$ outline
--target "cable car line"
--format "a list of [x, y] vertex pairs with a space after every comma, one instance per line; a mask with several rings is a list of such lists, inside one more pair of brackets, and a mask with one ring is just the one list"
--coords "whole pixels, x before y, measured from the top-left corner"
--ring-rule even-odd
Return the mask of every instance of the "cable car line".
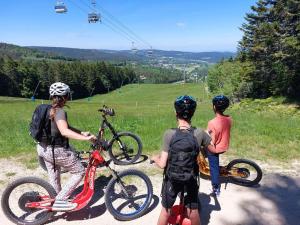
[[127, 30], [138, 39], [148, 46], [151, 47], [151, 44], [150, 44], [142, 38], [139, 36], [129, 28], [122, 23], [114, 16], [109, 12], [101, 6], [98, 6], [101, 10], [103, 12], [108, 15], [108, 16], [122, 27]]
[[[102, 9], [100, 11], [107, 15], [105, 18], [110, 21], [112, 25], [119, 28], [116, 29], [123, 30], [121, 31], [127, 34], [127, 35], [131, 37], [131, 39], [135, 40], [135, 42], [140, 42], [140, 43], [149, 47], [152, 48], [150, 44], [146, 41], [140, 37], [134, 32], [122, 23], [114, 16], [109, 12], [101, 6], [98, 5], [98, 8]], [[82, 3], [83, 4], [90, 8], [91, 8], [90, 6], [86, 4], [87, 3], [82, 0], [80, 0]], [[104, 16], [103, 17], [104, 19]]]
[[81, 7], [81, 6], [76, 3], [74, 2], [76, 1], [70, 0], [69, 1], [73, 3], [71, 4], [73, 4], [78, 8], [85, 14], [87, 13], [87, 11]]
[[[116, 28], [114, 29], [117, 29], [124, 33], [125, 34], [129, 37], [130, 37], [131, 41], [134, 40], [136, 42], [141, 42], [138, 39], [131, 34], [125, 29], [121, 27], [119, 26], [121, 25], [116, 24], [116, 22], [114, 20], [107, 17], [102, 16], [103, 18], [104, 20], [104, 18], [110, 23], [112, 23], [110, 24]], [[80, 0], [82, 4], [83, 4], [87, 7], [91, 9], [92, 9], [91, 6], [87, 4], [87, 3], [82, 0]]]
[[105, 22], [102, 22], [103, 24], [115, 32], [121, 35], [125, 38], [130, 41], [133, 41], [128, 37], [119, 32], [111, 26]]
[[112, 20], [106, 17], [104, 17], [102, 18], [106, 20], [105, 21], [109, 23], [121, 32], [128, 36], [131, 40], [131, 41], [135, 40], [133, 41], [138, 42], [138, 40], [127, 32], [121, 29], [117, 26], [116, 26]]
[[[131, 42], [136, 39], [133, 39], [126, 33], [121, 30], [121, 32], [117, 30], [112, 26], [110, 26], [115, 24], [113, 24], [109, 25], [109, 21], [107, 20], [104, 21], [106, 22], [102, 21], [102, 25], [103, 24], [112, 30], [125, 38]], [[87, 11], [84, 9], [79, 5], [72, 0], [68, 0], [71, 2], [77, 7], [85, 14], [87, 14]], [[86, 6], [88, 6], [87, 4]], [[121, 33], [122, 32], [124, 33]]]
[[[150, 47], [146, 52], [149, 57], [153, 57], [153, 52], [152, 45], [150, 44], [130, 29], [118, 20], [118, 19], [105, 9], [103, 7], [99, 6], [101, 12], [105, 12], [103, 13], [107, 15], [104, 18], [102, 14], [102, 16], [103, 20], [105, 18], [104, 23], [102, 20], [101, 22], [101, 17], [100, 13], [97, 13], [96, 0], [89, 0], [91, 1], [91, 5], [89, 5], [85, 2], [82, 0], [80, 2], [93, 11], [92, 12], [88, 12], [79, 5], [72, 0], [68, 0], [71, 2], [82, 11], [86, 14], [88, 15], [88, 22], [91, 23], [102, 22], [105, 26], [109, 28], [116, 33], [117, 33], [122, 36], [128, 40], [132, 43], [132, 47], [131, 49], [133, 53], [136, 53], [138, 50], [135, 45], [135, 43], [140, 43], [149, 47]], [[67, 12], [67, 10], [66, 6], [62, 0], [57, 0], [56, 2], [55, 9], [57, 13], [63, 13]], [[56, 10], [58, 5], [58, 11]]]
[[[105, 16], [105, 18], [102, 14], [102, 18], [106, 20], [103, 21], [106, 21], [112, 25], [109, 27], [114, 27], [114, 31], [120, 34], [121, 31], [125, 36], [126, 34], [127, 39], [129, 38], [131, 43], [132, 41], [136, 42], [139, 42], [144, 45], [144, 43], [142, 42], [130, 33], [124, 28], [117, 24], [114, 20], [110, 18]], [[87, 7], [91, 9], [92, 9], [92, 7], [82, 0], [81, 1], [81, 3], [85, 5]], [[119, 31], [116, 31], [117, 30]]]

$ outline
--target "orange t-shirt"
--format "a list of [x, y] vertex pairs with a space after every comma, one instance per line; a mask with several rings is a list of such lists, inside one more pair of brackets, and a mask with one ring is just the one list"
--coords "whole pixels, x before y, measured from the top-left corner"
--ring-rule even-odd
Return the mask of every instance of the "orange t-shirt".
[[208, 131], [211, 132], [211, 136], [216, 149], [218, 153], [224, 152], [228, 150], [229, 146], [230, 138], [230, 131], [232, 123], [232, 120], [230, 116], [224, 116], [217, 114], [216, 117], [208, 122]]

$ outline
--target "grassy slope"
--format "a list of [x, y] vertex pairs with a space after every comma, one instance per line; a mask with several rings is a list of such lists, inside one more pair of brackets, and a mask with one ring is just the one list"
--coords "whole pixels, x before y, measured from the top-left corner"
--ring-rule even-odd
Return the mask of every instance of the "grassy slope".
[[[190, 84], [178, 85], [166, 84], [160, 85], [144, 84], [142, 85], [129, 85], [108, 94], [94, 96], [88, 101], [85, 99], [74, 101], [69, 103], [70, 108], [67, 109], [70, 122], [73, 126], [96, 133], [99, 125], [99, 114], [97, 110], [102, 104], [106, 104], [110, 107], [115, 108], [117, 115], [111, 120], [116, 129], [120, 131], [132, 131], [140, 136], [144, 145], [144, 153], [148, 154], [160, 148], [164, 129], [172, 127], [176, 127], [175, 115], [173, 109], [173, 101], [178, 95], [187, 94], [192, 95], [198, 99], [198, 107], [193, 120], [193, 125], [201, 127], [206, 127], [207, 121], [213, 117], [210, 103], [202, 85]], [[226, 155], [265, 160], [274, 159], [282, 161], [291, 159], [300, 158], [300, 116], [295, 116], [285, 115], [279, 112], [269, 112], [267, 113], [246, 111], [232, 108], [227, 111], [234, 118], [234, 125], [232, 130], [231, 149]], [[31, 138], [28, 134], [28, 125], [30, 121], [33, 110], [41, 101], [32, 102], [20, 99], [15, 100], [11, 98], [0, 97], [0, 156], [3, 157], [13, 156], [19, 153], [25, 153], [32, 158], [35, 154], [35, 150], [34, 144]], [[88, 144], [76, 141], [72, 141], [76, 148], [88, 148]]]

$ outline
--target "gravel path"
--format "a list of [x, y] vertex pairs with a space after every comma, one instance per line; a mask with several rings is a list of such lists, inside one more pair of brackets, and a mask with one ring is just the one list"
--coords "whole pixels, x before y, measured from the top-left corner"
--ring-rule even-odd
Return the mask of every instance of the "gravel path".
[[[222, 184], [221, 196], [217, 198], [210, 196], [210, 180], [201, 179], [199, 198], [201, 202], [201, 217], [202, 225], [212, 224], [221, 225], [300, 225], [300, 189], [299, 162], [293, 162], [290, 167], [284, 170], [283, 167], [278, 166], [274, 167], [261, 163], [264, 173], [263, 178], [259, 186], [250, 188], [240, 186], [230, 183]], [[161, 208], [160, 201], [160, 191], [162, 179], [161, 172], [145, 162], [134, 166], [147, 172], [153, 184], [154, 190], [154, 197], [150, 207], [150, 211], [142, 217], [133, 221], [118, 221], [113, 218], [106, 209], [103, 196], [103, 190], [98, 190], [91, 206], [74, 213], [61, 213], [56, 215], [53, 221], [49, 221], [49, 224], [58, 225], [76, 224], [85, 225], [93, 224], [110, 225], [123, 225], [136, 224], [155, 225]], [[20, 164], [7, 160], [0, 160], [0, 195], [8, 182], [22, 176], [34, 175], [39, 177], [46, 178], [46, 173], [39, 168], [31, 171]], [[12, 225], [3, 214], [2, 210], [0, 210], [0, 225]], [[11, 165], [15, 166], [11, 170]]]

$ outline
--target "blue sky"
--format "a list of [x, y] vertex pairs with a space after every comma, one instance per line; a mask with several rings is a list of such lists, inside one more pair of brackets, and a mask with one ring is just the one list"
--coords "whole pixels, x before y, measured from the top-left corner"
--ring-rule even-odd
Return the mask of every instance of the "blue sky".
[[[89, 0], [64, 0], [69, 12], [65, 14], [56, 14], [54, 10], [55, 0], [0, 0], [0, 41], [25, 46], [49, 46], [83, 48], [104, 49], [131, 49], [131, 40], [135, 40], [135, 46], [140, 49], [147, 49], [150, 45], [157, 49], [191, 51], [236, 51], [237, 43], [241, 38], [243, 33], [238, 29], [244, 21], [245, 13], [250, 12], [250, 6], [255, 4], [256, 0], [103, 0], [97, 1], [97, 7], [102, 16], [103, 23], [89, 24], [87, 20], [87, 13], [91, 11]], [[144, 40], [136, 40], [128, 30], [124, 33], [118, 23], [111, 19], [107, 12]]]

